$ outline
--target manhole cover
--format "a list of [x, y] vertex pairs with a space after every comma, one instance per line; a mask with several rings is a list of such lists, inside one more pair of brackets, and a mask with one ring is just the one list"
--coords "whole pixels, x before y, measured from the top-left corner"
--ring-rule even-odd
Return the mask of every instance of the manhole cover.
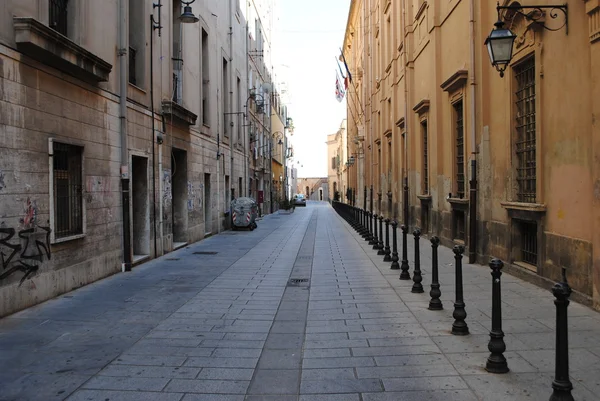
[[196, 251], [198, 252], [193, 252], [193, 254], [198, 255], [214, 255], [218, 254], [218, 252], [212, 251]]

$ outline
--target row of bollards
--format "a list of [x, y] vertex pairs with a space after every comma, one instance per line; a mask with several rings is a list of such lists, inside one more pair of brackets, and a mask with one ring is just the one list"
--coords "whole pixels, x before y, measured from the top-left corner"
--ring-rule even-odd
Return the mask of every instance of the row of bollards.
[[[399, 280], [410, 280], [407, 238], [409, 229], [405, 224], [400, 226], [402, 233], [402, 249], [401, 264], [398, 251], [397, 236], [398, 222], [372, 212], [338, 202], [333, 202], [334, 209], [376, 250], [378, 255], [384, 255], [383, 261], [391, 262], [391, 270], [401, 270]], [[573, 388], [569, 376], [568, 337], [568, 322], [567, 309], [571, 292], [566, 276], [566, 270], [562, 268], [562, 282], [555, 284], [551, 291], [555, 297], [556, 315], [556, 345], [555, 378], [552, 383], [553, 392], [549, 401], [574, 401], [571, 392]], [[492, 259], [489, 263], [492, 279], [492, 312], [490, 338], [488, 345], [490, 353], [484, 368], [491, 373], [506, 373], [510, 370], [504, 354], [506, 347], [502, 328], [501, 297], [501, 279], [503, 263], [500, 259]], [[463, 336], [470, 334], [466, 319], [467, 315], [464, 302], [462, 260], [465, 248], [456, 244], [453, 248], [455, 263], [455, 298], [451, 334]], [[440, 240], [436, 235], [430, 238], [432, 253], [432, 277], [428, 309], [435, 311], [443, 309], [439, 279], [438, 252]], [[424, 293], [423, 280], [420, 264], [420, 244], [421, 232], [418, 227], [413, 231], [414, 241], [414, 261], [412, 293]], [[389, 232], [390, 224], [392, 228], [392, 240], [390, 245]], [[385, 221], [385, 242], [384, 244], [383, 225]]]

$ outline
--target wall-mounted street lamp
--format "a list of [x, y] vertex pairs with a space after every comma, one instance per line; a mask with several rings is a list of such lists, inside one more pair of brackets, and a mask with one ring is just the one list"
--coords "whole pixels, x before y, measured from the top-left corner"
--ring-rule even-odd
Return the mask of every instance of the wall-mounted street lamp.
[[[484, 43], [487, 47], [491, 63], [495, 67], [503, 78], [504, 72], [512, 59], [513, 47], [514, 42], [517, 36], [509, 29], [505, 27], [504, 19], [509, 12], [511, 15], [518, 14], [522, 16], [527, 20], [536, 24], [549, 31], [557, 31], [565, 27], [568, 35], [568, 8], [567, 4], [561, 5], [540, 5], [524, 6], [517, 3], [507, 6], [500, 6], [498, 2], [497, 8], [498, 20], [494, 25], [495, 27], [491, 32]], [[552, 28], [545, 24], [545, 19], [546, 13], [552, 19], [557, 19], [561, 12], [564, 17], [564, 23], [559, 27]], [[543, 10], [549, 10], [548, 14]], [[502, 14], [503, 9], [505, 11], [503, 16]]]
[[183, 13], [182, 14], [179, 18], [179, 20], [183, 23], [195, 23], [199, 21], [199, 18], [197, 17], [193, 14], [191, 4], [195, 2], [195, 0], [187, 1], [182, 1], [184, 0], [180, 1], [184, 4], [185, 4]]

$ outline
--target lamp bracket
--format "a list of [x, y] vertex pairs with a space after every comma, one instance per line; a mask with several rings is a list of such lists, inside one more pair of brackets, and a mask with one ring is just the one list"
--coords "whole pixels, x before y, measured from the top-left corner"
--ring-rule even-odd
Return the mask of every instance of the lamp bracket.
[[[549, 31], [558, 31], [564, 27], [568, 35], [568, 6], [566, 3], [562, 5], [539, 5], [523, 6], [517, 3], [512, 5], [504, 6], [497, 5], [497, 9], [499, 20], [504, 20], [501, 17], [501, 10], [511, 11], [524, 17], [525, 19], [534, 23]], [[564, 22], [560, 27], [553, 28], [546, 26], [544, 18], [547, 14], [552, 19], [557, 19], [561, 13], [564, 17]], [[550, 10], [546, 13], [544, 10]], [[505, 12], [504, 17], [506, 16], [507, 12]]]

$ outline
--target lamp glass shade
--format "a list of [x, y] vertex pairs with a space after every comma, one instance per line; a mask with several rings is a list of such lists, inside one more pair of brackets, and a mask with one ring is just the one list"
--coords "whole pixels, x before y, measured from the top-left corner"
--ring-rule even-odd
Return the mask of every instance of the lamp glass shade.
[[501, 26], [497, 22], [496, 29], [492, 30], [485, 42], [492, 65], [497, 66], [501, 66], [509, 64], [512, 58], [513, 46], [516, 36], [512, 31]]
[[194, 15], [192, 11], [192, 7], [188, 5], [184, 7], [184, 11], [180, 17], [179, 16], [179, 20], [183, 23], [195, 23], [199, 21], [199, 18]]

